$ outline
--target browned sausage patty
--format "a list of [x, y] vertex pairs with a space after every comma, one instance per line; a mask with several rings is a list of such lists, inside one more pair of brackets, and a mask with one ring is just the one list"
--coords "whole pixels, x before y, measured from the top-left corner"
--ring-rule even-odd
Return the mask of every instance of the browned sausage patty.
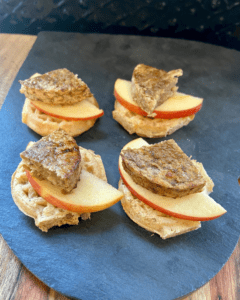
[[180, 148], [173, 139], [170, 140], [147, 146], [144, 146], [138, 149], [127, 149], [122, 151], [121, 154], [123, 161], [123, 166], [125, 170], [132, 178], [134, 182], [153, 192], [161, 195], [175, 198], [202, 191], [205, 184], [205, 180], [194, 165], [190, 159]]
[[32, 146], [20, 154], [26, 169], [30, 170], [32, 175], [40, 179], [44, 179], [49, 181], [53, 184], [60, 187], [63, 192], [68, 193], [76, 186], [80, 176], [80, 165], [81, 157], [79, 147], [74, 139], [63, 130], [61, 129], [55, 131], [51, 134], [41, 139]]

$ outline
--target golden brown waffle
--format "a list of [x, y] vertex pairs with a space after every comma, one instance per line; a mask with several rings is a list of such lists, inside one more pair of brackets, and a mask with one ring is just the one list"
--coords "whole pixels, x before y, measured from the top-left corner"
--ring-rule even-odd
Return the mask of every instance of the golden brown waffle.
[[[45, 136], [60, 128], [64, 130], [70, 135], [74, 137], [79, 135], [93, 127], [97, 119], [84, 120], [76, 121], [71, 121], [53, 117], [42, 112], [37, 109], [31, 104], [30, 100], [26, 98], [23, 108], [22, 113], [22, 122], [26, 124], [30, 128], [41, 136]], [[99, 107], [97, 102], [95, 98], [91, 96], [88, 100], [97, 107]]]
[[136, 133], [138, 136], [152, 138], [157, 138], [164, 137], [171, 134], [184, 126], [188, 125], [190, 121], [194, 119], [195, 115], [190, 116], [181, 118], [169, 119], [150, 118], [142, 116], [130, 111], [124, 107], [116, 100], [113, 113], [113, 118], [119, 123], [131, 134]]
[[[56, 226], [60, 226], [64, 224], [75, 225], [79, 224], [79, 218], [86, 220], [90, 218], [90, 213], [77, 213], [66, 210], [56, 207], [49, 203], [37, 194], [35, 190], [32, 187], [27, 178], [25, 171], [23, 167], [23, 163], [21, 162], [14, 173], [12, 177], [11, 185], [12, 195], [14, 201], [20, 210], [25, 214], [34, 219], [35, 225], [43, 231], [47, 232], [51, 227]], [[104, 167], [100, 156], [95, 154], [92, 150], [88, 150], [84, 148], [80, 147], [81, 155], [82, 158], [81, 163], [81, 167], [91, 173], [105, 181], [107, 180]]]

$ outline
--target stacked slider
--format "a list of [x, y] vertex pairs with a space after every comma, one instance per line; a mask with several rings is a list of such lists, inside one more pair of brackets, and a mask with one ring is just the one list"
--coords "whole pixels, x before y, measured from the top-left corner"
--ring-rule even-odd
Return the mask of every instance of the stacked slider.
[[21, 86], [20, 92], [24, 94], [26, 98], [23, 108], [22, 115], [22, 122], [29, 126], [33, 130], [39, 134], [45, 136], [60, 128], [64, 130], [71, 136], [77, 136], [88, 130], [95, 124], [96, 120], [104, 114], [103, 110], [99, 109], [99, 105], [87, 85], [76, 75], [66, 69], [58, 69], [42, 75], [37, 73], [30, 77], [30, 78], [20, 82]]
[[114, 94], [116, 99], [113, 114], [113, 118], [118, 122], [131, 134], [135, 133], [140, 136], [152, 138], [163, 137], [171, 134], [180, 128], [188, 124], [193, 120], [196, 113], [201, 109], [202, 105], [203, 99], [177, 92], [178, 88], [176, 85], [178, 81], [178, 77], [183, 74], [182, 69], [173, 70], [169, 72], [151, 67], [143, 64], [139, 64], [134, 69], [131, 82], [123, 79], [117, 79], [114, 88]]
[[119, 201], [123, 197], [122, 193], [108, 184], [103, 164], [100, 156], [95, 154], [93, 151], [78, 146], [75, 140], [63, 130], [60, 129], [34, 143], [30, 142], [26, 150], [20, 154], [22, 160], [13, 175], [11, 185], [13, 199], [15, 203], [22, 212], [35, 220], [35, 225], [43, 231], [47, 231], [54, 226], [60, 226], [64, 224], [75, 225], [79, 223], [79, 217], [84, 220], [90, 219], [90, 213], [102, 210], [107, 208]]
[[123, 192], [124, 196], [121, 202], [124, 210], [131, 219], [140, 226], [159, 235], [164, 239], [172, 237], [200, 228], [200, 221], [205, 221], [214, 219], [223, 215], [226, 211], [222, 206], [218, 204], [208, 195], [213, 190], [213, 182], [207, 174], [202, 164], [190, 159], [173, 140], [164, 141], [156, 144], [150, 145], [141, 138], [132, 141], [125, 146], [121, 152], [119, 160], [119, 169], [121, 178], [119, 184], [119, 190]]

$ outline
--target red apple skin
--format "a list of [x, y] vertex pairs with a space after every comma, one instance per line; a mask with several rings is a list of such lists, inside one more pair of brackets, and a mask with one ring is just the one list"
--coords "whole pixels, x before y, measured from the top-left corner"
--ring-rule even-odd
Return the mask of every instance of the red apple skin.
[[202, 107], [202, 103], [194, 108], [188, 110], [184, 110], [180, 112], [157, 112], [157, 118], [168, 119], [180, 118], [187, 117], [193, 115], [195, 115]]
[[42, 110], [44, 109], [38, 107], [35, 103], [31, 102], [31, 103], [35, 108], [44, 113], [50, 116], [65, 120], [72, 121], [76, 121], [87, 120], [96, 119], [103, 116], [104, 114], [104, 112], [102, 112], [102, 113], [98, 115], [85, 118], [74, 118], [62, 116], [57, 115], [50, 113], [45, 110]]
[[[42, 196], [42, 191], [41, 187], [32, 177], [29, 171], [27, 170], [25, 170], [28, 180], [35, 191], [41, 196]], [[47, 195], [47, 197], [44, 197], [45, 200], [53, 205], [54, 205], [63, 209], [69, 210], [71, 209], [69, 209], [57, 201], [56, 200], [55, 198], [50, 195]]]
[[51, 195], [49, 194], [43, 195], [43, 192], [41, 187], [34, 179], [31, 175], [31, 173], [27, 170], [25, 170], [27, 178], [31, 185], [38, 194], [48, 202], [53, 205], [59, 208], [60, 208], [74, 212], [81, 213], [88, 213], [97, 212], [106, 209], [111, 206], [117, 203], [122, 197], [117, 198], [106, 206], [100, 205], [96, 205], [87, 207], [85, 206], [75, 205], [71, 203], [66, 203], [57, 199]]
[[[190, 116], [195, 114], [202, 108], [202, 104], [199, 105], [193, 108], [186, 110], [179, 111], [173, 112], [167, 112], [155, 111], [153, 112], [157, 115], [153, 118], [169, 119], [180, 118]], [[129, 110], [133, 112], [146, 117], [147, 115], [147, 113], [141, 109], [141, 108], [130, 103], [126, 101], [114, 90], [114, 94], [116, 98], [117, 101], [123, 106]]]
[[123, 106], [129, 110], [133, 112], [146, 117], [147, 115], [148, 114], [144, 111], [138, 106], [136, 106], [130, 103], [125, 100], [118, 94], [116, 90], [114, 90], [114, 95], [117, 101]]
[[93, 212], [89, 210], [80, 206], [76, 206], [73, 204], [71, 204], [69, 203], [65, 205], [65, 203], [60, 201], [52, 196], [53, 195], [46, 195], [45, 197], [44, 195], [44, 199], [51, 204], [59, 208], [63, 208], [62, 209], [71, 211], [80, 213]]
[[35, 191], [40, 195], [41, 193], [41, 186], [38, 185], [32, 178], [31, 173], [27, 170], [25, 170], [27, 178], [28, 178], [28, 180]]
[[129, 186], [121, 172], [120, 168], [119, 167], [119, 172], [123, 182], [132, 194], [140, 200], [154, 209], [159, 211], [170, 216], [175, 217], [181, 219], [189, 220], [194, 221], [208, 221], [213, 220], [221, 216], [215, 216], [211, 218], [204, 218], [187, 216], [172, 212], [162, 208], [156, 205], [139, 194], [133, 189]]

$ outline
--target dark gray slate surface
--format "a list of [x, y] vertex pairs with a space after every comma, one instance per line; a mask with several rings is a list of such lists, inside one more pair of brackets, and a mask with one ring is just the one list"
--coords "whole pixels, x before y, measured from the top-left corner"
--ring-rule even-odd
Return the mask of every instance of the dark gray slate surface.
[[[132, 299], [173, 299], [190, 293], [210, 280], [228, 260], [239, 238], [239, 203], [240, 189], [238, 185], [240, 144], [240, 53], [236, 51], [200, 43], [169, 39], [127, 36], [70, 34], [45, 32], [39, 34], [38, 38], [15, 80], [2, 108], [0, 115], [1, 160], [0, 221], [0, 231], [7, 243], [27, 268], [48, 285], [67, 296], [84, 300], [102, 299], [107, 300]], [[65, 67], [77, 74], [88, 84], [106, 115], [96, 122], [94, 127], [76, 139], [78, 144], [91, 149], [102, 156], [109, 182], [116, 187], [119, 179], [117, 164], [118, 156], [122, 147], [137, 136], [131, 136], [111, 118], [114, 103], [113, 88], [116, 78], [130, 79], [133, 68], [139, 63], [144, 63], [167, 70], [181, 67], [185, 73], [179, 81], [180, 91], [203, 97], [204, 104], [202, 109], [188, 126], [171, 135], [187, 154], [202, 162], [215, 183], [213, 198], [227, 209], [228, 213], [216, 220], [202, 223], [202, 229], [165, 241], [134, 224], [124, 213], [119, 203], [104, 211], [93, 214], [90, 221], [80, 222], [79, 226], [65, 226], [43, 233], [34, 226], [33, 220], [22, 214], [15, 205], [11, 196], [10, 184], [11, 176], [20, 161], [19, 153], [24, 150], [30, 140], [37, 141], [40, 137], [21, 123], [21, 113], [24, 97], [19, 91], [20, 85], [17, 80], [27, 78], [36, 72], [42, 73], [55, 69]], [[154, 139], [147, 142], [157, 142], [164, 139]]]

